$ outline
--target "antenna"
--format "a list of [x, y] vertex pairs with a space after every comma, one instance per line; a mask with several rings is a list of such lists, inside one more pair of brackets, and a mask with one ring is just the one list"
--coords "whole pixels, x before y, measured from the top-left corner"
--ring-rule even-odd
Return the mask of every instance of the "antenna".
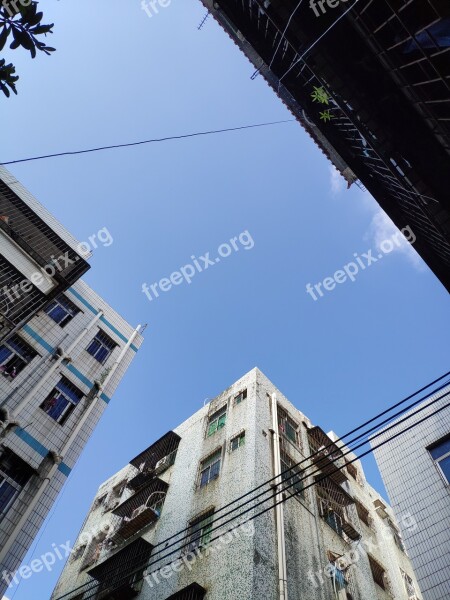
[[198, 27], [199, 32], [203, 27], [210, 15], [210, 13], [208, 10], [206, 14], [204, 17]]

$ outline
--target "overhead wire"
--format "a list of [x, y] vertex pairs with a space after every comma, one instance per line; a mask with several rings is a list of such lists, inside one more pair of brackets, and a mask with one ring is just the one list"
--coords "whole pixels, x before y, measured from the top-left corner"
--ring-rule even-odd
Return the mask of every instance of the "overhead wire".
[[186, 139], [196, 137], [212, 135], [245, 130], [265, 127], [277, 125], [296, 121], [296, 119], [281, 120], [221, 129], [202, 131], [186, 134], [143, 140], [135, 142], [117, 144], [78, 150], [61, 152], [13, 160], [4, 162], [0, 162], [3, 166], [52, 158], [66, 156], [70, 156], [96, 152], [112, 149], [116, 149], [175, 140]]

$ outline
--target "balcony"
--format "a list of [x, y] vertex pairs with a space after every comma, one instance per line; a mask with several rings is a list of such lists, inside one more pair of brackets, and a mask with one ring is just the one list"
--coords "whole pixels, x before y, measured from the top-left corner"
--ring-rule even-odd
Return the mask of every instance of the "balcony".
[[155, 463], [155, 467], [149, 468], [146, 463], [141, 463], [140, 470], [133, 478], [128, 481], [127, 485], [131, 490], [137, 491], [147, 484], [156, 476], [162, 473], [175, 463], [177, 449], [176, 449]]
[[[129, 463], [138, 469], [140, 473], [149, 473], [155, 470], [161, 473], [164, 468], [163, 462], [166, 457], [172, 456], [174, 461], [181, 438], [174, 431], [169, 431], [156, 442], [133, 459]], [[167, 459], [167, 460], [168, 467], [169, 465], [174, 463]], [[136, 481], [133, 485], [137, 485]]]
[[[127, 600], [137, 597], [142, 589], [143, 581], [143, 574], [146, 564], [150, 557], [153, 547], [145, 541], [140, 538], [89, 571], [89, 575], [98, 581], [99, 585], [95, 600]], [[92, 585], [88, 584], [86, 587], [90, 590]]]
[[316, 490], [318, 506], [320, 515], [336, 533], [345, 539], [355, 541], [360, 539], [361, 535], [352, 522], [349, 512], [349, 507], [354, 504], [354, 499], [334, 481], [330, 478], [322, 480], [316, 477]]
[[[85, 260], [85, 255], [77, 251], [77, 241], [34, 199], [26, 192], [9, 172], [0, 166], [0, 243], [2, 250], [0, 263], [0, 341], [8, 337], [28, 321], [51, 300], [66, 290], [84, 274], [90, 267]], [[38, 278], [32, 277], [47, 268], [47, 276]], [[27, 286], [25, 290], [20, 284]]]
[[320, 427], [315, 427], [308, 430], [309, 441], [311, 452], [311, 461], [314, 466], [322, 471], [323, 474], [333, 479], [336, 483], [341, 484], [348, 480], [342, 468], [344, 464], [343, 459], [343, 452], [326, 434]]
[[163, 506], [168, 487], [167, 483], [157, 477], [153, 477], [149, 484], [139, 489], [139, 491], [125, 501], [112, 511], [115, 515], [123, 518], [114, 533], [110, 538], [113, 543], [120, 544], [128, 540], [140, 531], [153, 524], [159, 519]]

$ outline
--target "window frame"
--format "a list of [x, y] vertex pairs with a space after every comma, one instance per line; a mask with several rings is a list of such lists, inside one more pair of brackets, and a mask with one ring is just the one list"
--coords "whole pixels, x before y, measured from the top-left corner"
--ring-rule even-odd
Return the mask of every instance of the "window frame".
[[[222, 408], [215, 412], [210, 416], [208, 418], [207, 424], [206, 437], [209, 437], [215, 434], [216, 432], [225, 427], [227, 418], [227, 403]], [[216, 426], [212, 429], [213, 424]]]
[[4, 516], [8, 512], [10, 508], [21, 492], [24, 487], [13, 480], [0, 468], [0, 499], [3, 493], [2, 488], [3, 484], [5, 484], [14, 490], [14, 493], [4, 505], [3, 508], [0, 504], [0, 518]]
[[[57, 324], [63, 329], [78, 313], [82, 312], [80, 308], [68, 298], [64, 294], [60, 294], [50, 302], [48, 306], [44, 308], [44, 312], [50, 318]], [[55, 317], [50, 314], [52, 310], [53, 311], [59, 307], [65, 312], [65, 316], [59, 321]], [[65, 307], [64, 303], [68, 304]]]
[[[304, 474], [301, 469], [295, 466], [298, 463], [284, 450], [280, 450], [280, 460], [282, 485], [286, 484], [292, 486], [286, 489], [286, 493], [291, 495], [291, 496], [305, 500], [305, 495]], [[289, 469], [289, 473], [284, 473], [284, 472]]]
[[[286, 410], [279, 405], [277, 407], [277, 413], [278, 429], [280, 434], [289, 442], [299, 449], [302, 450], [301, 436], [300, 431], [300, 424], [294, 419], [290, 416]], [[289, 436], [288, 431], [288, 426], [295, 434], [295, 441]]]
[[[208, 456], [200, 461], [199, 476], [198, 485], [199, 489], [206, 487], [210, 483], [215, 480], [219, 477], [222, 465], [222, 448], [219, 448]], [[208, 472], [206, 479], [204, 481], [204, 474]], [[211, 473], [213, 472], [213, 467], [215, 467], [213, 476]]]
[[[50, 393], [46, 397], [39, 407], [42, 410], [52, 419], [57, 423], [62, 426], [66, 423], [76, 408], [84, 398], [84, 393], [75, 386], [71, 381], [64, 377], [61, 377], [60, 381], [55, 385]], [[61, 413], [56, 417], [49, 413], [56, 408], [57, 404], [55, 403], [62, 399], [61, 398], [65, 400], [66, 403]], [[58, 385], [63, 385], [68, 388], [73, 388], [74, 394], [78, 396], [80, 395], [77, 402], [74, 401], [67, 392], [61, 389], [58, 389]], [[54, 401], [57, 401], [52, 405], [49, 404]]]
[[426, 448], [437, 469], [446, 486], [450, 486], [450, 471], [448, 475], [447, 475], [440, 463], [449, 459], [450, 459], [450, 447], [444, 449], [444, 453], [438, 456], [434, 456], [433, 452], [437, 450], [442, 446], [448, 443], [450, 444], [450, 434], [448, 434], [438, 440], [431, 445]]
[[[12, 381], [39, 355], [35, 349], [18, 334], [15, 334], [6, 341], [0, 344], [0, 351], [3, 349], [9, 351], [9, 355], [2, 360], [0, 366], [0, 371], [2, 375]], [[16, 372], [14, 376], [7, 372], [7, 369], [11, 369], [16, 367]], [[22, 354], [20, 345], [23, 344], [23, 354]], [[13, 363], [18, 361], [18, 367]]]
[[215, 511], [214, 507], [196, 517], [189, 522], [188, 540], [188, 545], [183, 548], [183, 552], [186, 553], [195, 552], [196, 548], [200, 550], [208, 545], [211, 539], [213, 524], [213, 519]]
[[[230, 441], [229, 446], [229, 450], [230, 452], [234, 452], [239, 449], [243, 446], [245, 446], [245, 440], [246, 434], [245, 430], [243, 430], [232, 438]], [[238, 445], [234, 446], [234, 442], [236, 442], [237, 440], [237, 444]]]
[[417, 592], [416, 587], [412, 578], [408, 573], [401, 568], [400, 567], [401, 574], [409, 600], [417, 598]]
[[246, 387], [245, 389], [240, 392], [235, 396], [234, 395], [233, 404], [235, 406], [241, 404], [247, 397], [248, 396], [247, 389]]
[[[95, 335], [91, 340], [86, 348], [86, 352], [98, 362], [102, 365], [106, 363], [116, 348], [119, 344], [116, 342], [107, 334], [100, 328]], [[106, 351], [106, 356], [99, 358], [98, 355], [104, 351]], [[96, 343], [98, 347], [94, 350], [91, 350]], [[105, 338], [102, 340], [102, 336]]]

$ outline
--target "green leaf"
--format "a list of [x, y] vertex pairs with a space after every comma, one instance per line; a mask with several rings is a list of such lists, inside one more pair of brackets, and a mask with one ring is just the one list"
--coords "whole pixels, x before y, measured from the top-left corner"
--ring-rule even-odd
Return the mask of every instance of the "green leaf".
[[0, 51], [3, 49], [6, 43], [8, 37], [11, 31], [9, 27], [4, 26], [4, 27], [0, 35]]

